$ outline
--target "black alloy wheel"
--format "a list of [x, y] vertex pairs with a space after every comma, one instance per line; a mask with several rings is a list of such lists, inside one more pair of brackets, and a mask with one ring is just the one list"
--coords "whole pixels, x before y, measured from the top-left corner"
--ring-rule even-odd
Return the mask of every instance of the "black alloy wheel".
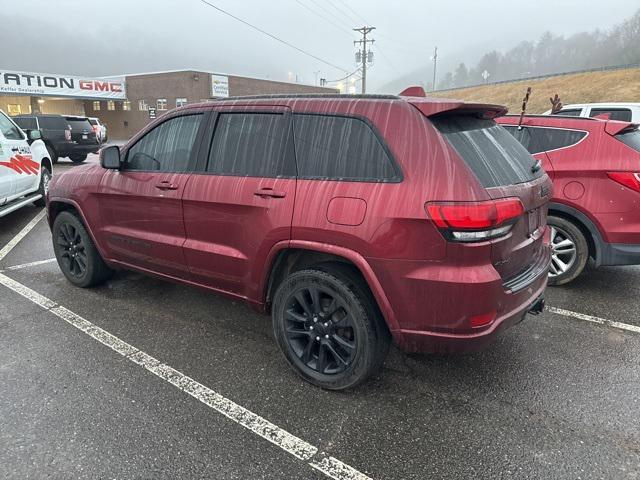
[[335, 374], [343, 371], [351, 365], [355, 356], [357, 347], [356, 332], [353, 323], [353, 315], [345, 304], [330, 292], [314, 286], [310, 286], [301, 289], [289, 296], [285, 313], [285, 331], [290, 347], [303, 365], [321, 374]]
[[87, 254], [85, 250], [85, 245], [81, 235], [74, 225], [67, 223], [62, 223], [57, 233], [56, 242], [60, 250], [60, 258], [66, 263], [65, 266], [70, 275], [78, 278], [82, 278], [86, 274], [88, 262]]

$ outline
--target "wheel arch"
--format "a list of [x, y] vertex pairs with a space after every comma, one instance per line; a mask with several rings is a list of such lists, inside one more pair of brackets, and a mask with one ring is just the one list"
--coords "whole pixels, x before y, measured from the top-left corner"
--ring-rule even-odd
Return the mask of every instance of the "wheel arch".
[[602, 263], [603, 241], [602, 237], [595, 223], [586, 215], [582, 212], [572, 207], [558, 203], [550, 203], [548, 213], [551, 215], [563, 218], [571, 222], [579, 228], [585, 236], [589, 247], [589, 254], [595, 261], [596, 267]]
[[102, 258], [102, 259], [106, 261], [105, 254], [92, 229], [92, 225], [88, 222], [84, 213], [78, 204], [74, 201], [69, 199], [51, 198], [48, 203], [47, 212], [48, 222], [51, 229], [56, 218], [62, 211], [69, 211], [78, 215]]
[[277, 288], [287, 275], [293, 272], [321, 264], [338, 263], [348, 268], [362, 280], [363, 284], [370, 292], [390, 331], [398, 330], [396, 318], [386, 295], [375, 274], [364, 257], [349, 249], [321, 243], [305, 241], [291, 241], [276, 245], [270, 254], [261, 288], [262, 298], [268, 311], [269, 306]]

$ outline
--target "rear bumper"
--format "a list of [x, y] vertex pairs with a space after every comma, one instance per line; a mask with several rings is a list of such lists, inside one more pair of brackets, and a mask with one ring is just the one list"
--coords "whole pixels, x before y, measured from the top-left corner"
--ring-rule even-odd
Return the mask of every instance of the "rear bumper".
[[[441, 264], [409, 261], [395, 261], [393, 265], [383, 261], [370, 260], [388, 298], [399, 327], [391, 331], [398, 348], [408, 352], [441, 353], [464, 352], [480, 350], [492, 343], [500, 332], [522, 321], [527, 312], [540, 313], [541, 302], [547, 283], [548, 261], [548, 246], [546, 260], [535, 275], [530, 275], [528, 284], [519, 283], [518, 288], [509, 288], [491, 264], [448, 268]], [[495, 311], [495, 319], [487, 326], [476, 328], [470, 326], [469, 317], [484, 314]]]
[[640, 245], [634, 244], [624, 244], [602, 243], [601, 256], [601, 260], [600, 265], [605, 266], [636, 265], [640, 265]]

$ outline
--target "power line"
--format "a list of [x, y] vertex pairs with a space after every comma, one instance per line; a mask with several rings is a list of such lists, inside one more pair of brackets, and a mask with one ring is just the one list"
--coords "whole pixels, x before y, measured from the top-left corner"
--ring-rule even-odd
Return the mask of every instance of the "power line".
[[354, 75], [360, 71], [360, 67], [354, 71], [346, 76], [335, 80], [326, 80], [327, 83], [334, 83], [339, 82], [345, 80], [350, 77]]
[[336, 69], [341, 71], [348, 72], [348, 70], [340, 67], [309, 52], [306, 51], [294, 45], [289, 42], [278, 37], [248, 22], [236, 16], [205, 0], [200, 0], [201, 2], [218, 11], [269, 37], [301, 53]]
[[311, 2], [319, 8], [331, 16], [346, 27], [347, 28], [351, 28], [352, 26], [350, 25], [344, 20], [340, 17], [336, 15], [330, 10], [315, 0], [308, 0]]
[[349, 11], [355, 15], [355, 17], [354, 18], [362, 20], [366, 25], [370, 24], [367, 20], [363, 18], [360, 14], [351, 8], [345, 0], [340, 0], [340, 1]]
[[346, 17], [348, 21], [352, 22], [355, 24], [360, 23], [358, 19], [354, 17], [348, 12], [344, 10], [331, 0], [326, 0], [335, 10]]
[[347, 34], [351, 37], [353, 35], [351, 31], [345, 29], [341, 26], [334, 22], [330, 19], [322, 14], [314, 10], [307, 5], [301, 2], [303, 1], [300, 0], [296, 0], [297, 3], [315, 15], [334, 26], [342, 32]]

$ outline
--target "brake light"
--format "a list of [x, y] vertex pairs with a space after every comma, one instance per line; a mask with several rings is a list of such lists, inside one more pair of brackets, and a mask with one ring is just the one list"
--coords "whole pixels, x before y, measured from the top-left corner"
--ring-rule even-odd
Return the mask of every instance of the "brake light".
[[519, 198], [508, 198], [504, 199], [477, 202], [430, 202], [426, 204], [426, 211], [437, 227], [441, 229], [448, 239], [458, 241], [468, 242], [485, 240], [507, 234], [517, 220], [524, 212], [524, 208]]
[[71, 138], [71, 131], [70, 129], [66, 129], [65, 132], [65, 139], [67, 140], [71, 140], [72, 136]]
[[607, 175], [613, 180], [637, 192], [640, 192], [640, 173], [630, 172], [607, 172]]

